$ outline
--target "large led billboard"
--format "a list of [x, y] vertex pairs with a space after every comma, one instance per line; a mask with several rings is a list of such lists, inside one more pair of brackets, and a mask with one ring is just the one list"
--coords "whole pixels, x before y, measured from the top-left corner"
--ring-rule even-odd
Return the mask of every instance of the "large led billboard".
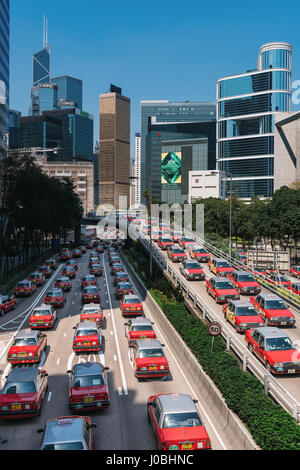
[[162, 153], [161, 158], [161, 184], [181, 184], [181, 152], [169, 152], [167, 153]]

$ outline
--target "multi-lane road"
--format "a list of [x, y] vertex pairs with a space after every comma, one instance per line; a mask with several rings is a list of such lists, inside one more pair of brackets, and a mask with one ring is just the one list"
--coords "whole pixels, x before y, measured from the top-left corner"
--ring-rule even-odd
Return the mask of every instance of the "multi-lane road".
[[[198, 400], [197, 406], [210, 437], [213, 449], [232, 449], [229, 438], [220, 426], [218, 412], [209, 408], [194, 383], [193, 378], [182, 362], [182, 358], [168, 345], [168, 339], [162, 332], [159, 324], [153, 324], [158, 338], [164, 345], [164, 350], [168, 360], [171, 374], [165, 381], [157, 380], [139, 381], [135, 378], [124, 327], [125, 320], [120, 311], [120, 302], [115, 297], [115, 290], [106, 252], [100, 256], [104, 269], [104, 275], [97, 280], [105, 320], [103, 330], [104, 343], [103, 351], [99, 354], [87, 354], [74, 355], [72, 348], [74, 326], [78, 323], [81, 309], [81, 277], [89, 272], [88, 264], [89, 252], [78, 259], [78, 269], [76, 277], [72, 282], [72, 290], [67, 295], [65, 306], [61, 309], [57, 309], [58, 319], [53, 329], [46, 331], [48, 344], [42, 366], [49, 373], [49, 386], [44, 399], [40, 415], [36, 418], [17, 420], [1, 420], [0, 450], [39, 450], [42, 435], [35, 432], [45, 425], [48, 419], [69, 415], [68, 402], [68, 378], [67, 371], [76, 363], [88, 361], [100, 362], [109, 368], [108, 379], [110, 398], [110, 405], [107, 409], [86, 413], [98, 427], [94, 431], [94, 448], [101, 450], [148, 450], [157, 449], [153, 432], [147, 420], [146, 405], [149, 396], [159, 393], [186, 393]], [[16, 309], [0, 318], [0, 367], [2, 387], [10, 368], [6, 360], [8, 350], [17, 331], [28, 327], [30, 313], [33, 307], [42, 304], [47, 289], [54, 286], [54, 281], [60, 274], [63, 265], [61, 264], [44, 286], [38, 289], [34, 296], [27, 299], [18, 299]], [[148, 318], [152, 319], [147, 303], [143, 300], [144, 313]], [[135, 293], [139, 293], [131, 278]]]

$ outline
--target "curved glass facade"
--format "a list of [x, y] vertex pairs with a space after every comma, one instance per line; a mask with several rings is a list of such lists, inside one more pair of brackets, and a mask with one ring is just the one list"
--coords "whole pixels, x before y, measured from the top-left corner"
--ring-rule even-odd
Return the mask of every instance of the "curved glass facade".
[[260, 56], [260, 65], [262, 70], [273, 68], [280, 68], [291, 69], [292, 65], [292, 54], [290, 50], [284, 49], [272, 49], [261, 53]]
[[218, 82], [217, 93], [218, 97], [217, 116], [217, 151], [218, 169], [231, 174], [233, 178], [233, 191], [235, 196], [248, 199], [255, 196], [264, 197], [272, 197], [274, 182], [274, 112], [289, 112], [291, 108], [291, 68], [292, 58], [291, 46], [287, 43], [270, 43], [262, 46], [259, 55], [258, 70], [238, 76], [224, 78]]
[[291, 75], [289, 71], [281, 71], [271, 71], [249, 75], [223, 80], [219, 83], [218, 92], [218, 99], [241, 95], [250, 94], [271, 90], [285, 90], [289, 91], [291, 88]]
[[8, 133], [8, 121], [9, 99], [9, 0], [0, 0], [0, 150], [6, 147], [6, 136]]

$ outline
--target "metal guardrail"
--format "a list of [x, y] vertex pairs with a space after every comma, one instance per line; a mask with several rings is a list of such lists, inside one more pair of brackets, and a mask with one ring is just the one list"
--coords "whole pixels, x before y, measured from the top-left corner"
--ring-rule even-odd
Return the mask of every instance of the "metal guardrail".
[[[172, 265], [171, 262], [161, 255], [156, 247], [152, 243], [152, 251], [153, 257], [162, 270], [167, 272], [169, 276], [175, 281], [186, 294], [187, 298], [192, 300], [194, 306], [198, 308], [202, 315], [202, 319], [212, 322], [216, 321], [222, 324], [222, 331], [221, 335], [226, 342], [227, 350], [231, 349], [242, 362], [244, 371], [249, 370], [264, 384], [265, 392], [270, 394], [281, 406], [299, 422], [300, 420], [300, 404], [295, 397], [288, 392], [263, 366], [255, 357], [251, 355], [247, 348], [239, 339], [232, 335], [232, 331], [229, 329], [227, 324], [214, 312], [197, 292], [185, 281], [178, 274]], [[148, 251], [150, 251], [150, 243], [148, 239], [141, 237], [139, 240]]]

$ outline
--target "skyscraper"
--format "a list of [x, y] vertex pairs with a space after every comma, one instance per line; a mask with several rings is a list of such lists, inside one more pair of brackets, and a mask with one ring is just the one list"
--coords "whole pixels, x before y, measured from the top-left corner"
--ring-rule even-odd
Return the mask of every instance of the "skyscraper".
[[127, 196], [127, 204], [129, 204], [130, 184], [130, 99], [122, 95], [122, 89], [111, 85], [110, 92], [100, 95], [100, 154], [99, 177], [99, 196], [100, 204], [110, 204], [119, 209], [119, 196]]
[[33, 75], [32, 86], [34, 87], [40, 84], [45, 83], [50, 83], [50, 48], [48, 45], [48, 24], [47, 19], [44, 15], [43, 36], [43, 49], [33, 55], [33, 59], [32, 70]]
[[7, 148], [8, 124], [9, 98], [9, 17], [10, 19], [9, 10], [9, 0], [0, 0], [0, 35], [1, 39], [0, 56], [0, 150]]
[[30, 115], [34, 116], [35, 115], [41, 115], [45, 111], [58, 109], [58, 92], [57, 85], [48, 83], [43, 83], [31, 88], [31, 106]]
[[217, 150], [218, 168], [232, 175], [232, 186], [234, 195], [244, 199], [249, 199], [256, 196], [266, 198], [271, 197], [274, 190], [274, 114], [278, 112], [288, 112], [291, 108], [291, 83], [292, 47], [289, 43], [281, 42], [274, 42], [263, 45], [260, 49], [258, 59], [257, 70], [220, 79], [217, 83]]
[[134, 166], [135, 188], [135, 204], [138, 205], [141, 203], [141, 138], [140, 133], [136, 133], [135, 136], [135, 159]]
[[68, 102], [72, 102], [76, 108], [82, 109], [82, 81], [78, 79], [65, 75], [66, 76], [55, 77], [51, 79], [51, 83], [56, 84], [58, 88], [58, 106], [64, 106]]
[[[141, 173], [142, 177], [141, 182], [141, 198], [143, 203], [146, 203], [143, 194], [149, 184], [145, 178], [148, 169], [150, 164], [148, 155], [146, 155], [146, 138], [150, 128], [153, 124], [157, 125], [170, 123], [207, 122], [216, 122], [216, 107], [215, 103], [205, 102], [191, 102], [187, 101], [183, 102], [171, 102], [167, 100], [161, 100], [147, 101], [143, 100], [141, 103]], [[159, 173], [160, 169], [157, 169], [157, 173]]]

